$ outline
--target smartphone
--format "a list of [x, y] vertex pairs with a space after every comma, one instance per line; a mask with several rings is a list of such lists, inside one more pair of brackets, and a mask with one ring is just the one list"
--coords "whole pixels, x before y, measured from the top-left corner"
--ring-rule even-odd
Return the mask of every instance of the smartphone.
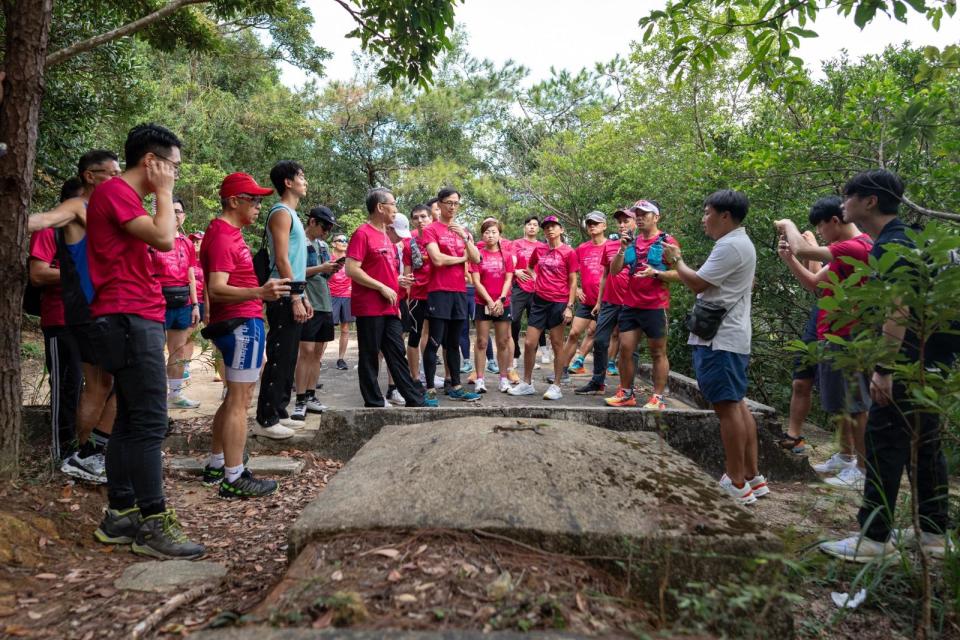
[[342, 256], [335, 261], [336, 263], [341, 265], [345, 264], [346, 256]]
[[289, 281], [290, 291], [292, 295], [298, 295], [303, 293], [305, 289], [306, 285], [306, 281]]

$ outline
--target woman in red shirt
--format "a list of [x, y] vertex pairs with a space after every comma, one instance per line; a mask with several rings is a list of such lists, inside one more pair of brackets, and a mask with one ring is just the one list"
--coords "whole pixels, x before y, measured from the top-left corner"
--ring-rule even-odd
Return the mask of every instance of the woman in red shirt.
[[482, 223], [480, 232], [483, 242], [479, 249], [480, 263], [470, 264], [470, 272], [475, 290], [476, 314], [475, 370], [477, 374], [475, 390], [478, 394], [486, 392], [484, 376], [486, 353], [491, 325], [494, 327], [497, 357], [500, 371], [499, 392], [505, 392], [511, 387], [508, 375], [510, 362], [511, 316], [510, 298], [513, 276], [514, 258], [508, 245], [499, 241], [503, 226], [497, 220], [490, 218]]

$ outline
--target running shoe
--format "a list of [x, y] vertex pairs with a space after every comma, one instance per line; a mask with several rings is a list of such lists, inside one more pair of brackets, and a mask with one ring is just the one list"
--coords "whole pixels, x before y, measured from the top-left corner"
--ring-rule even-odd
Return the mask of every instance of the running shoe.
[[475, 384], [478, 378], [477, 373], [476, 371], [471, 371], [467, 379], [467, 383], [470, 384]]
[[218, 496], [225, 499], [244, 499], [265, 497], [277, 492], [279, 488], [279, 482], [272, 480], [255, 478], [249, 470], [245, 469], [235, 481], [229, 483], [224, 477], [219, 486]]
[[485, 380], [482, 378], [476, 379], [475, 388], [475, 392], [479, 394], [487, 393], [487, 390], [485, 384]]
[[856, 466], [856, 460], [854, 456], [847, 455], [839, 453], [835, 453], [827, 460], [824, 463], [813, 465], [813, 469], [818, 473], [837, 473], [851, 466]]
[[605, 384], [597, 383], [593, 380], [590, 380], [587, 384], [575, 389], [575, 394], [580, 395], [603, 395], [605, 392]]
[[[570, 384], [571, 382], [570, 374], [568, 372], [564, 372], [561, 378], [561, 384]], [[545, 376], [546, 381], [550, 384], [555, 384], [556, 377], [555, 373], [551, 372]]]
[[430, 393], [424, 395], [424, 407], [434, 408], [439, 406], [439, 403], [435, 394], [428, 394]]
[[551, 384], [543, 395], [543, 399], [548, 400], [558, 400], [562, 399], [562, 392], [559, 386], [555, 384]]
[[[209, 487], [213, 487], [218, 485], [224, 477], [224, 467], [214, 467], [208, 464], [204, 466], [201, 475], [201, 480], [203, 485]], [[244, 450], [242, 462], [245, 466], [248, 462], [250, 457], [248, 452]]]
[[510, 383], [513, 384], [520, 382], [520, 377], [515, 367], [509, 370], [507, 375]]
[[258, 423], [253, 428], [253, 434], [259, 436], [277, 440], [282, 440], [290, 438], [294, 436], [295, 432], [291, 429], [280, 424], [276, 424], [269, 426], [265, 426]]
[[336, 368], [339, 370], [348, 370], [348, 366], [344, 359], [338, 359], [336, 363]]
[[460, 369], [460, 373], [468, 373], [473, 372], [474, 368], [470, 359], [464, 359], [461, 365]]
[[323, 413], [327, 408], [327, 407], [314, 397], [308, 397], [306, 401], [306, 411], [310, 413], [319, 414]]
[[802, 454], [806, 452], [806, 443], [805, 439], [802, 435], [795, 437], [789, 435], [789, 433], [783, 432], [780, 437], [778, 443], [780, 447], [795, 454]]
[[496, 361], [492, 360], [488, 360], [486, 367], [486, 371], [495, 374], [499, 374], [500, 370], [498, 365]]
[[510, 395], [517, 396], [536, 395], [536, 388], [531, 384], [522, 381], [512, 387], [506, 392]]
[[205, 552], [204, 546], [190, 541], [184, 533], [173, 509], [167, 509], [166, 511], [144, 518], [132, 544], [132, 551], [138, 554], [163, 559], [194, 559], [203, 556]]
[[120, 511], [107, 508], [100, 524], [94, 533], [94, 537], [103, 544], [129, 544], [133, 542], [142, 522], [141, 512], [137, 506]]
[[482, 397], [477, 393], [471, 392], [466, 390], [462, 387], [458, 388], [451, 388], [446, 394], [450, 399], [468, 402], [473, 402], [478, 400]]
[[733, 484], [731, 479], [724, 473], [719, 483], [721, 489], [736, 500], [738, 504], [745, 505], [752, 504], [757, 501], [757, 497], [755, 496], [749, 483], [745, 482], [742, 488], [738, 488]]
[[175, 397], [168, 397], [168, 407], [174, 409], [195, 409], [200, 407], [201, 403], [198, 401], [191, 400], [182, 395], [179, 395]]
[[770, 494], [770, 490], [767, 482], [765, 478], [762, 474], [758, 474], [752, 478], [747, 479], [748, 484], [749, 484], [754, 496], [757, 498], [761, 498]]
[[307, 405], [305, 401], [301, 402], [296, 403], [293, 411], [290, 415], [290, 420], [298, 421], [302, 422], [305, 421], [307, 410]]
[[387, 399], [391, 404], [401, 406], [406, 406], [406, 401], [396, 388], [388, 395]]
[[617, 393], [613, 396], [605, 399], [605, 403], [609, 406], [619, 407], [622, 406], [636, 406], [636, 399], [632, 389], [629, 390], [622, 387], [618, 387]]
[[858, 491], [862, 491], [865, 483], [865, 476], [855, 464], [840, 471], [836, 476], [827, 478], [823, 481], [828, 485], [837, 488]]
[[499, 380], [499, 384], [498, 389], [501, 393], [506, 393], [511, 388], [511, 384], [508, 378], [501, 377]]
[[[952, 554], [956, 552], [956, 544], [954, 540], [947, 535], [922, 531], [920, 538], [920, 545], [925, 552], [935, 558], [942, 559], [948, 552]], [[891, 537], [891, 542], [895, 544], [916, 545], [917, 541], [916, 532], [911, 528], [907, 529], [897, 529], [892, 532]]]
[[295, 420], [288, 416], [286, 417], [281, 417], [279, 420], [279, 424], [290, 429], [295, 431], [303, 429], [304, 425], [304, 421]]
[[95, 453], [85, 457], [81, 457], [79, 452], [75, 452], [64, 460], [61, 466], [61, 471], [65, 474], [72, 477], [90, 482], [101, 484], [106, 484], [107, 480], [105, 468], [105, 461], [103, 453]]
[[897, 549], [890, 541], [884, 542], [875, 541], [857, 534], [841, 540], [823, 542], [819, 545], [820, 551], [843, 560], [866, 564], [878, 560], [885, 560], [896, 555]]
[[652, 394], [648, 400], [643, 406], [644, 409], [649, 409], [662, 410], [666, 408], [666, 404], [662, 394]]
[[569, 366], [567, 371], [571, 374], [578, 375], [582, 375], [588, 373], [584, 366], [584, 356], [580, 355], [577, 355]]
[[607, 371], [606, 375], [613, 376], [619, 376], [619, 371], [617, 366], [615, 362], [610, 362], [607, 367]]
[[551, 364], [553, 361], [553, 354], [552, 350], [546, 347], [541, 347], [538, 352], [539, 357], [538, 359], [541, 364]]

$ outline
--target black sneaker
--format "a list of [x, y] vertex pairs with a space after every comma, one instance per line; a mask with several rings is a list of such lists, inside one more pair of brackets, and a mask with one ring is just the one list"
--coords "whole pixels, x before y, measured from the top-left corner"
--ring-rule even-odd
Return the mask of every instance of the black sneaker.
[[583, 386], [575, 389], [575, 394], [580, 395], [603, 395], [605, 392], [605, 384], [595, 382], [592, 380]]
[[141, 512], [137, 506], [125, 510], [119, 511], [107, 508], [103, 519], [94, 533], [95, 538], [100, 542], [106, 544], [129, 544], [133, 542], [142, 522]]
[[[224, 467], [215, 468], [208, 464], [204, 466], [202, 473], [202, 482], [204, 486], [211, 487], [215, 487], [221, 482], [224, 477]], [[243, 464], [246, 465], [250, 457], [248, 452], [244, 450], [243, 457]]]
[[274, 480], [256, 479], [250, 471], [245, 469], [239, 478], [232, 482], [228, 482], [225, 478], [221, 481], [219, 491], [219, 497], [226, 499], [244, 499], [265, 497], [277, 492], [280, 484]]
[[338, 359], [336, 363], [336, 368], [339, 370], [347, 370], [348, 368], [347, 363], [342, 359]]
[[195, 559], [204, 555], [205, 549], [203, 545], [191, 541], [185, 535], [173, 509], [168, 508], [165, 512], [144, 518], [132, 544], [132, 552], [160, 559]]

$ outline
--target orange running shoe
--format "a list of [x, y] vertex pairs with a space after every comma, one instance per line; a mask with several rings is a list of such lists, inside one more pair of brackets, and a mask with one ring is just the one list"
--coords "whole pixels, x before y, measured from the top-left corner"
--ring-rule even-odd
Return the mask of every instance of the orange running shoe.
[[662, 410], [666, 408], [666, 404], [662, 395], [660, 394], [652, 394], [646, 403], [643, 407], [645, 409], [649, 409]]
[[611, 398], [606, 399], [606, 403], [610, 406], [617, 407], [637, 407], [636, 395], [634, 389], [626, 389], [620, 388], [618, 390], [618, 394]]
[[518, 373], [515, 369], [509, 369], [507, 376], [511, 384], [515, 384], [520, 381], [520, 377]]

